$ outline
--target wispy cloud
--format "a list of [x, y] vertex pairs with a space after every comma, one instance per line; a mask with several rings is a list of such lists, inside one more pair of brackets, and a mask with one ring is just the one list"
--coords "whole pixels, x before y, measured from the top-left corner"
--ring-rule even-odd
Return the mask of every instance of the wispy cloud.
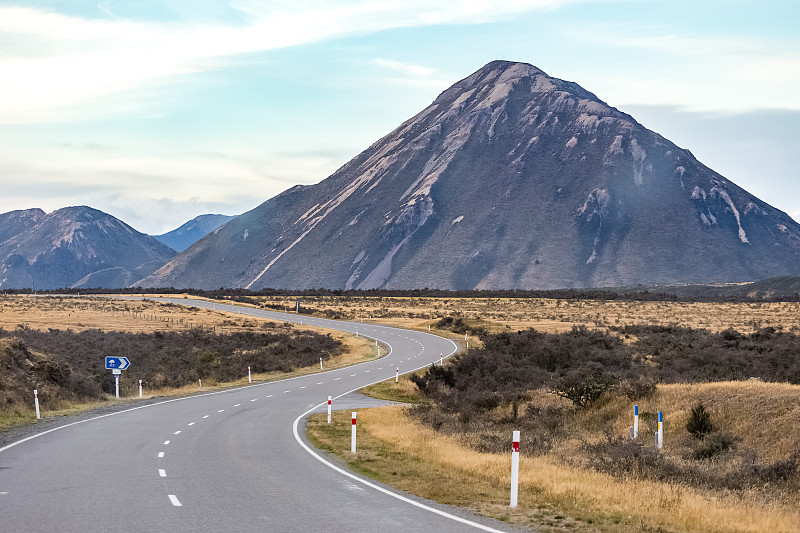
[[437, 72], [437, 68], [426, 67], [383, 58], [377, 58], [372, 61], [374, 65], [396, 71], [406, 74], [416, 76], [428, 76]]
[[[200, 18], [176, 22], [161, 22], [125, 20], [117, 16], [109, 18], [83, 18], [40, 9], [17, 7], [0, 7], [0, 42], [4, 43], [0, 64], [0, 123], [17, 123], [73, 119], [126, 112], [150, 105], [147, 101], [115, 100], [113, 95], [207, 69], [223, 67], [224, 62], [206, 60], [252, 52], [278, 49], [352, 34], [374, 32], [394, 28], [441, 24], [493, 22], [517, 13], [539, 9], [550, 9], [581, 0], [514, 0], [498, 4], [480, 0], [466, 0], [437, 3], [419, 0], [401, 2], [364, 0], [291, 2], [232, 0], [230, 6], [242, 13], [248, 23], [243, 25], [211, 23]], [[108, 6], [101, 3], [100, 9], [110, 13]]]
[[728, 35], [702, 36], [664, 31], [658, 27], [634, 28], [620, 25], [616, 27], [585, 29], [574, 32], [574, 36], [591, 44], [639, 54], [646, 50], [647, 62], [632, 59], [617, 66], [613, 77], [608, 77], [606, 72], [584, 76], [584, 83], [590, 84], [599, 94], [612, 95], [617, 104], [677, 105], [689, 111], [732, 112], [738, 113], [762, 109], [800, 110], [800, 52], [796, 42], [792, 43]]

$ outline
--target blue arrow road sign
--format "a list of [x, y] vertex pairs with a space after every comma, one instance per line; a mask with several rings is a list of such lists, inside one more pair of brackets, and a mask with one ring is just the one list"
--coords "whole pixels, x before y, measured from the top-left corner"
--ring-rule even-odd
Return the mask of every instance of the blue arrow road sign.
[[124, 370], [128, 368], [130, 364], [129, 360], [125, 357], [119, 357], [107, 356], [105, 359], [105, 369], [115, 369]]

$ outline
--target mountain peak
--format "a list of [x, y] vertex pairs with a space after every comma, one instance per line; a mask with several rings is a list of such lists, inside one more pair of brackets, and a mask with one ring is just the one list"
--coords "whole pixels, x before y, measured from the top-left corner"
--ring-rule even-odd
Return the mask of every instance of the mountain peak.
[[748, 280], [800, 273], [800, 226], [784, 214], [753, 197], [695, 159], [692, 154], [637, 123], [632, 117], [610, 106], [578, 84], [552, 77], [527, 62], [493, 61], [441, 93], [433, 103], [368, 148], [322, 182], [276, 196], [208, 236], [141, 283], [145, 286], [280, 288], [326, 287], [351, 289], [432, 287], [454, 289], [551, 288]]

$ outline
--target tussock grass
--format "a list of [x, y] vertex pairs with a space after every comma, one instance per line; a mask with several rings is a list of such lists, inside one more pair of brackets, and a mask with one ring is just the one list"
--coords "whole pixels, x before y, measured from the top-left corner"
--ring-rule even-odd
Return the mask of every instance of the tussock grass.
[[484, 327], [492, 333], [533, 328], [543, 332], [560, 333], [571, 330], [574, 325], [602, 328], [611, 326], [646, 325], [679, 326], [705, 329], [716, 332], [731, 328], [743, 333], [751, 333], [763, 327], [782, 327], [786, 330], [800, 331], [800, 303], [753, 302], [741, 303], [708, 303], [578, 300], [560, 300], [540, 298], [458, 298], [307, 296], [300, 297], [253, 297], [263, 305], [281, 309], [293, 307], [296, 300], [300, 299], [302, 308], [318, 315], [345, 319], [384, 323], [424, 331], [443, 317], [460, 316]]
[[[308, 432], [314, 443], [341, 456], [351, 468], [409, 492], [444, 503], [465, 506], [489, 516], [506, 519], [517, 525], [534, 527], [539, 531], [642, 531], [743, 532], [787, 532], [800, 530], [800, 518], [790, 502], [771, 502], [750, 501], [741, 494], [710, 493], [676, 483], [665, 483], [632, 477], [621, 478], [568, 464], [553, 456], [522, 456], [520, 466], [520, 507], [513, 511], [507, 508], [510, 473], [510, 454], [480, 453], [463, 445], [457, 436], [442, 435], [412, 419], [406, 406], [394, 406], [359, 411], [359, 451], [355, 459], [349, 455], [349, 420], [346, 413], [336, 413], [331, 427], [321, 414], [309, 418]], [[677, 401], [681, 391], [667, 391], [664, 400], [671, 398]]]

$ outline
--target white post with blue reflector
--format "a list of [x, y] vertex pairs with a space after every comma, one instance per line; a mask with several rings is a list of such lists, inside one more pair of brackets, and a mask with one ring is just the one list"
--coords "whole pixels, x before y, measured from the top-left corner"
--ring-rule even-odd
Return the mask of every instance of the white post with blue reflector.
[[659, 410], [658, 415], [658, 443], [657, 445], [658, 449], [662, 449], [663, 445], [663, 412]]
[[638, 437], [639, 415], [639, 406], [635, 404], [634, 409], [634, 417], [633, 434], [633, 438], [635, 441]]

